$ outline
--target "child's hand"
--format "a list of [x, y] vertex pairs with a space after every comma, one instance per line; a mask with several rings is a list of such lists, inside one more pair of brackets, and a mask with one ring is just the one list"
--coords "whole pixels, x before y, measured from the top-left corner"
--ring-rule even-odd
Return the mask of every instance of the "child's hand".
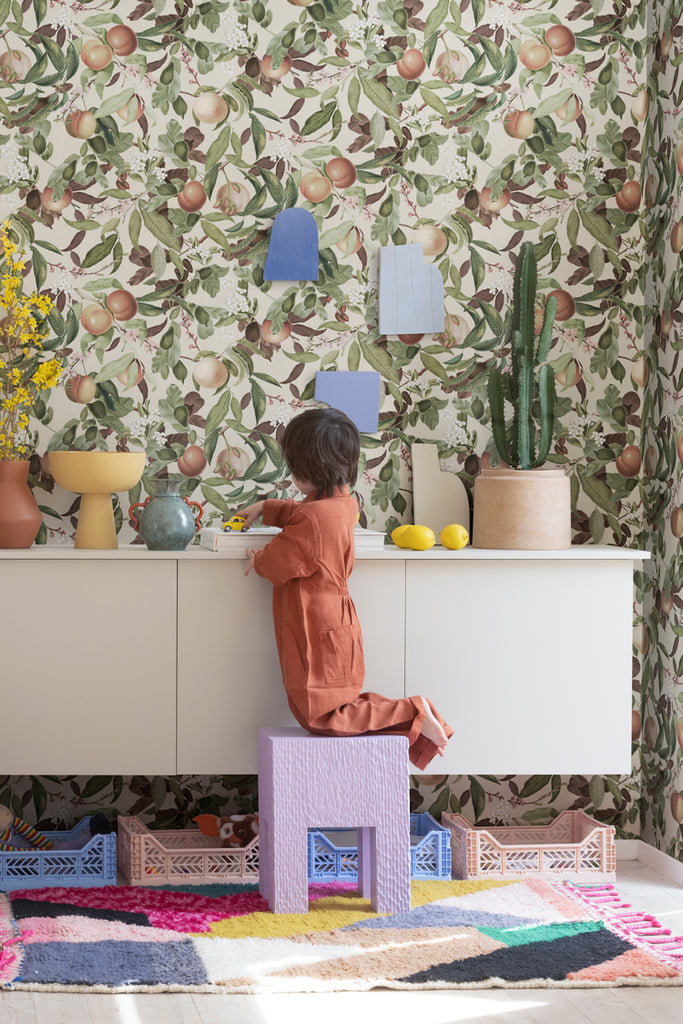
[[262, 500], [238, 510], [238, 514], [244, 518], [245, 523], [242, 529], [242, 532], [246, 531], [263, 513], [264, 501]]
[[244, 571], [244, 575], [247, 576], [251, 570], [255, 568], [254, 563], [254, 559], [257, 549], [246, 549], [246, 553], [248, 560], [248, 564]]

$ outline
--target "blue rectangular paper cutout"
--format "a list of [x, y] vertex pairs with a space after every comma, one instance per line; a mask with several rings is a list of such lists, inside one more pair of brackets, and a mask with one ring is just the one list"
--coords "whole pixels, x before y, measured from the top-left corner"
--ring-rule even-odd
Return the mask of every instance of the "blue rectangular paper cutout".
[[380, 373], [372, 371], [320, 371], [316, 373], [315, 398], [343, 412], [353, 421], [360, 432], [367, 433], [376, 433], [378, 429], [378, 422], [380, 402]]
[[383, 335], [441, 333], [445, 327], [443, 281], [438, 268], [425, 263], [422, 246], [417, 244], [379, 248], [379, 331]]

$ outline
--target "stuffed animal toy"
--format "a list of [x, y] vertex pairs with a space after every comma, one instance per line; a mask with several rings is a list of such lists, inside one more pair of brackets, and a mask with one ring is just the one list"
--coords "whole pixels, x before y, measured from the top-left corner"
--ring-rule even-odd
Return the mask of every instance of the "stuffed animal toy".
[[208, 814], [197, 815], [193, 820], [204, 834], [219, 838], [223, 847], [246, 847], [258, 835], [259, 827], [259, 821], [258, 814], [252, 814], [225, 816], [220, 817]]
[[23, 851], [25, 847], [15, 846], [9, 842], [15, 833], [23, 839], [32, 847], [39, 850], [53, 849], [53, 843], [45, 836], [22, 819], [16, 816], [5, 806], [0, 806], [0, 849], [11, 852]]

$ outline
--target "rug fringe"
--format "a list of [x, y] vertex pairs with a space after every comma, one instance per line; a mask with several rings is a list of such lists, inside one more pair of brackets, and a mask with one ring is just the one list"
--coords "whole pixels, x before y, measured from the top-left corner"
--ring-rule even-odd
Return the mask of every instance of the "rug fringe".
[[632, 909], [632, 905], [624, 901], [613, 885], [582, 885], [578, 883], [564, 882], [559, 887], [578, 898], [592, 910], [596, 917], [601, 918], [623, 937], [658, 955], [672, 966], [680, 969], [683, 964], [683, 936], [672, 934], [671, 930], [665, 927], [652, 915]]

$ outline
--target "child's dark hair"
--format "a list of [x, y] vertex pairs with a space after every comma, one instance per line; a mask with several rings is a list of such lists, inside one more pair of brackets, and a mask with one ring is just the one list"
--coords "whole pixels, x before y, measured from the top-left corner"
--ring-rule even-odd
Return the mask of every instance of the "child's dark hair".
[[286, 427], [281, 443], [282, 451], [291, 473], [299, 479], [307, 481], [316, 487], [316, 498], [331, 494], [347, 485], [352, 488], [356, 481], [360, 448], [360, 437], [357, 427], [342, 411], [332, 408], [307, 410], [290, 421]]

